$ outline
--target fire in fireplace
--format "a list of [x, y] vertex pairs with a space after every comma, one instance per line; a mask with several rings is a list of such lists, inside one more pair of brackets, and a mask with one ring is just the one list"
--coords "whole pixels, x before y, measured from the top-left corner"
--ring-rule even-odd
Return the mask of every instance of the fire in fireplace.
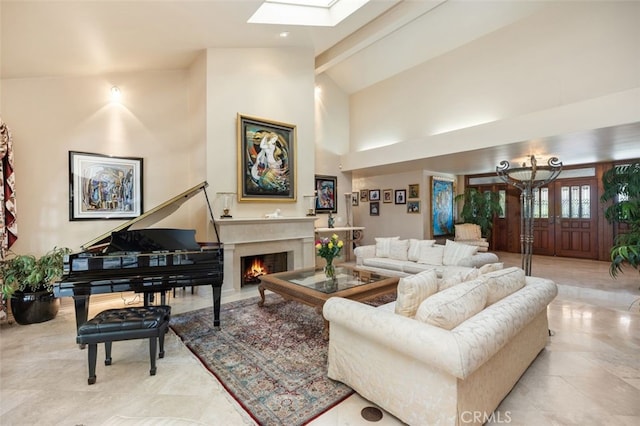
[[250, 284], [256, 284], [260, 282], [259, 277], [262, 275], [286, 271], [287, 269], [287, 252], [281, 252], [275, 253], [247, 256], [241, 258], [241, 266], [242, 276], [241, 285]]

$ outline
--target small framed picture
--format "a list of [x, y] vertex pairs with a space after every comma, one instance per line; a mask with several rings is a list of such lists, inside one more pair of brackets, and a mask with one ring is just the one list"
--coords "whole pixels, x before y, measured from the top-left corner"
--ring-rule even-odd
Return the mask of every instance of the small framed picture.
[[386, 203], [391, 203], [393, 200], [393, 190], [389, 189], [385, 189], [384, 191], [383, 189], [383, 202]]
[[373, 202], [371, 202], [369, 208], [370, 212], [370, 216], [379, 216], [380, 214], [380, 203], [377, 201]]
[[351, 198], [351, 205], [354, 206], [358, 206], [359, 204], [359, 192], [353, 192]]
[[419, 198], [419, 184], [413, 184], [409, 185], [409, 191], [408, 198], [410, 199], [414, 199]]
[[379, 189], [369, 190], [369, 200], [372, 201], [379, 201], [380, 199], [380, 191]]
[[361, 202], [365, 202], [369, 201], [369, 191], [365, 189], [366, 190], [360, 190], [360, 200]]
[[395, 204], [406, 204], [406, 190], [402, 189], [400, 190], [395, 190]]
[[316, 198], [316, 213], [337, 213], [337, 200], [336, 196], [337, 192], [337, 177], [335, 176], [315, 175], [315, 185], [317, 197]]
[[420, 201], [408, 201], [407, 204], [407, 213], [420, 213]]

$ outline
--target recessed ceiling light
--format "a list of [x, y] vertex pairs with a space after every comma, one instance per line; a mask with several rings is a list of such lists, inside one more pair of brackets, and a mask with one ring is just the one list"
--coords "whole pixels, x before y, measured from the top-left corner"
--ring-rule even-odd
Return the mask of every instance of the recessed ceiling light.
[[280, 32], [279, 36], [282, 38], [286, 38], [291, 34], [287, 31], [282, 31], [284, 32]]

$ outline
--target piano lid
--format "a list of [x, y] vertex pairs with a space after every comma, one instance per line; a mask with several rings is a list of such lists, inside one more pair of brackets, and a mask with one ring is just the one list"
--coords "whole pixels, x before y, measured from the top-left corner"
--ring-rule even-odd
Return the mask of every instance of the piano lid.
[[[167, 217], [179, 208], [182, 204], [207, 187], [208, 183], [205, 181], [178, 195], [148, 211], [135, 218], [130, 220], [90, 241], [80, 246], [84, 250], [88, 250], [97, 246], [103, 245], [109, 242], [112, 233], [120, 231], [124, 231], [130, 229], [140, 229], [147, 228], [151, 225]], [[207, 204], [209, 204], [208, 197]]]

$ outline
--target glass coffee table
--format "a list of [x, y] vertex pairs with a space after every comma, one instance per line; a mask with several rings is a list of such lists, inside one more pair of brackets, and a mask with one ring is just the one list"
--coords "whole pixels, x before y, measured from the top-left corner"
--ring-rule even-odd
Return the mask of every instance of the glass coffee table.
[[[369, 271], [363, 270], [351, 265], [336, 265], [336, 280], [327, 279], [322, 268], [310, 268], [264, 275], [260, 277], [261, 283], [258, 288], [261, 298], [257, 305], [263, 306], [265, 301], [265, 290], [269, 290], [287, 299], [297, 301], [314, 307], [321, 316], [324, 303], [331, 297], [342, 297], [358, 301], [368, 300], [386, 294], [396, 292], [399, 278], [385, 276]], [[328, 323], [325, 319], [323, 337], [328, 339]]]

